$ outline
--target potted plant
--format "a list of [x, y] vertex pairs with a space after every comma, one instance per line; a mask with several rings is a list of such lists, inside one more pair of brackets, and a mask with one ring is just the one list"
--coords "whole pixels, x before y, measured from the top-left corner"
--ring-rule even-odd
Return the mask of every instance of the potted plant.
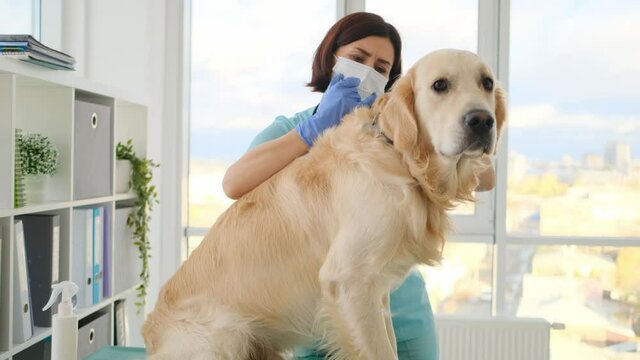
[[116, 173], [115, 188], [116, 194], [121, 194], [128, 193], [131, 189], [131, 173], [132, 171], [131, 162], [127, 160], [116, 159]]
[[151, 185], [152, 175], [152, 168], [160, 166], [149, 159], [138, 157], [133, 149], [132, 141], [130, 138], [125, 145], [118, 143], [116, 149], [116, 156], [117, 160], [125, 160], [129, 162], [131, 166], [131, 176], [129, 182], [130, 186], [137, 197], [135, 209], [129, 215], [127, 219], [127, 226], [133, 230], [134, 241], [132, 245], [137, 246], [142, 264], [142, 268], [139, 275], [141, 283], [137, 288], [137, 296], [139, 300], [136, 304], [139, 311], [143, 309], [146, 303], [146, 297], [149, 280], [149, 273], [150, 243], [148, 234], [149, 230], [150, 212], [152, 211], [154, 203], [158, 203], [156, 187]]
[[40, 134], [26, 134], [16, 133], [16, 143], [18, 151], [19, 165], [19, 170], [22, 174], [17, 174], [17, 177], [24, 176], [27, 198], [27, 203], [39, 203], [46, 199], [47, 189], [50, 177], [56, 173], [59, 162], [59, 152], [51, 140], [47, 137]]

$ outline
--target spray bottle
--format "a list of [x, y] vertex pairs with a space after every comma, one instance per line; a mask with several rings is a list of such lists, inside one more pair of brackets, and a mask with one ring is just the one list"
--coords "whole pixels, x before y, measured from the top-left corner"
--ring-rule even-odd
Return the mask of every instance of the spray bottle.
[[70, 281], [63, 281], [52, 286], [52, 293], [48, 303], [44, 306], [43, 311], [51, 307], [59, 295], [62, 294], [62, 300], [58, 306], [58, 312], [52, 316], [52, 351], [51, 349], [52, 360], [77, 360], [77, 355], [78, 319], [77, 315], [73, 313], [72, 297], [77, 293], [79, 289], [77, 285]]

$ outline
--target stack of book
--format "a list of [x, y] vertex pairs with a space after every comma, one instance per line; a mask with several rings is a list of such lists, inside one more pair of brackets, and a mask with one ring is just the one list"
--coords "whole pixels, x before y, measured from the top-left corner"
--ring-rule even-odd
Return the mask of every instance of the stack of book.
[[69, 55], [45, 46], [31, 36], [31, 35], [12, 34], [8, 35], [0, 35], [0, 55], [7, 56], [54, 69], [63, 70], [74, 70], [75, 59]]

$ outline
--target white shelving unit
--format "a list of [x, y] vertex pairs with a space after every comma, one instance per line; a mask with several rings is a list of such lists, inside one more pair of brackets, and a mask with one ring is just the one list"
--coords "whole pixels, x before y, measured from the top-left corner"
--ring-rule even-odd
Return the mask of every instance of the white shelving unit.
[[[0, 360], [17, 358], [20, 352], [43, 341], [51, 335], [51, 328], [36, 328], [33, 337], [23, 343], [14, 343], [12, 336], [14, 249], [14, 217], [27, 214], [51, 214], [60, 215], [60, 241], [59, 274], [60, 280], [71, 280], [71, 254], [73, 223], [73, 209], [81, 207], [104, 206], [106, 212], [114, 214], [117, 204], [135, 202], [135, 197], [132, 193], [116, 194], [115, 145], [119, 142], [125, 143], [132, 138], [136, 153], [141, 156], [147, 155], [148, 100], [131, 95], [126, 91], [93, 83], [70, 72], [49, 70], [15, 60], [0, 57], [0, 229], [2, 237], [0, 267]], [[82, 171], [74, 168], [74, 104], [76, 99], [94, 102], [110, 107], [112, 116], [111, 161], [112, 189], [108, 196], [79, 200], [74, 200], [73, 188], [74, 171]], [[16, 128], [22, 129], [23, 133], [39, 133], [50, 138], [60, 151], [60, 166], [51, 180], [43, 201], [14, 209], [14, 149]], [[99, 312], [106, 312], [110, 315], [111, 341], [113, 345], [114, 319], [114, 302], [135, 296], [133, 288], [105, 298], [97, 304], [77, 311], [81, 319]], [[115, 234], [113, 216], [106, 226], [111, 226], [111, 234]], [[113, 271], [115, 263], [112, 255], [108, 269]], [[120, 239], [111, 239], [112, 253], [114, 244]], [[111, 283], [113, 290], [113, 276], [109, 276]]]

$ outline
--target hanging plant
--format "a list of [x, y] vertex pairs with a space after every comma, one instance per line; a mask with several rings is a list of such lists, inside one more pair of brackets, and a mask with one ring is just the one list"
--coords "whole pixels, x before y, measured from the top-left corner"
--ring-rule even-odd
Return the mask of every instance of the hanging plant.
[[129, 215], [127, 219], [127, 226], [133, 230], [134, 238], [133, 244], [138, 248], [139, 256], [142, 261], [142, 268], [139, 276], [141, 281], [140, 285], [136, 288], [139, 301], [136, 304], [139, 312], [143, 309], [146, 303], [146, 298], [149, 281], [149, 265], [150, 251], [149, 230], [150, 212], [152, 211], [154, 203], [159, 203], [155, 185], [151, 185], [152, 175], [152, 168], [160, 166], [149, 159], [138, 157], [133, 149], [132, 142], [130, 138], [125, 145], [118, 143], [116, 149], [116, 158], [119, 160], [128, 160], [131, 164], [132, 172], [130, 181], [130, 185], [137, 197], [136, 204], [136, 208]]

